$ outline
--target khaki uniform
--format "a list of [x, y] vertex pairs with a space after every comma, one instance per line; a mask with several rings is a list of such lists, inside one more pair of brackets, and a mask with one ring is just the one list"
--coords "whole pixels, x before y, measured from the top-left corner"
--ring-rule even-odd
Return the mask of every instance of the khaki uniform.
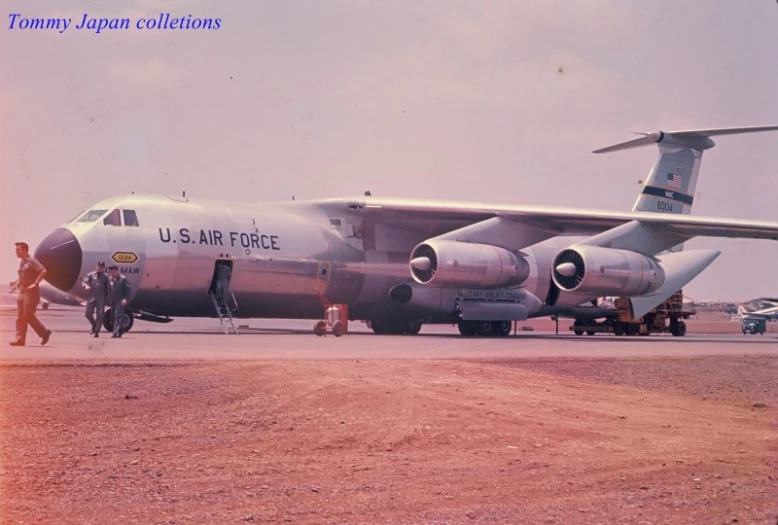
[[38, 286], [28, 290], [29, 285], [34, 284], [39, 274], [43, 268], [42, 264], [31, 256], [21, 261], [18, 273], [18, 280], [16, 284], [17, 293], [16, 341], [21, 344], [25, 344], [28, 325], [34, 330], [37, 335], [46, 341], [51, 334], [35, 315], [40, 299], [40, 290]]

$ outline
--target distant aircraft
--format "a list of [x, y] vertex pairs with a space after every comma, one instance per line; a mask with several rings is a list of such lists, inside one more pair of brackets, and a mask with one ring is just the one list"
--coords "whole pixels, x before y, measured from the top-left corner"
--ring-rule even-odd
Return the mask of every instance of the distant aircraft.
[[[101, 201], [48, 235], [34, 253], [48, 270], [46, 279], [57, 288], [81, 298], [85, 295], [78, 281], [102, 259], [116, 263], [132, 284], [131, 313], [120, 321], [129, 329], [134, 319], [168, 323], [172, 317], [217, 317], [212, 293], [218, 263], [232, 267], [230, 306], [238, 318], [323, 318], [317, 290], [333, 303], [347, 304], [349, 320], [367, 320], [375, 333], [416, 334], [424, 323], [456, 323], [463, 335], [509, 335], [512, 321], [551, 315], [596, 319], [608, 314], [608, 309], [585, 306], [603, 296], [630, 297], [634, 319], [643, 316], [692, 280], [720, 255], [719, 250], [683, 250], [683, 242], [697, 236], [778, 240], [778, 223], [690, 216], [703, 152], [715, 146], [711, 136], [778, 130], [778, 126], [642, 133], [640, 138], [595, 151], [599, 153], [657, 144], [659, 156], [630, 212], [511, 205], [376, 198], [372, 197], [267, 203], [226, 202], [154, 195], [122, 195]], [[683, 321], [671, 327], [674, 335], [685, 334]]]
[[778, 305], [768, 308], [750, 311], [746, 309], [744, 305], [738, 305], [738, 311], [737, 318], [742, 320], [752, 318], [757, 318], [764, 319], [769, 321], [778, 320]]

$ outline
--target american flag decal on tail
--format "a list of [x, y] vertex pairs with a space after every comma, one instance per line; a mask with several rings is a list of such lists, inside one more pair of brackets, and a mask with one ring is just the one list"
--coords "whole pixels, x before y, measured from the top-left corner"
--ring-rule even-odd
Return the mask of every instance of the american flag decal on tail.
[[675, 190], [681, 190], [681, 179], [680, 175], [671, 173], [667, 173], [667, 179], [666, 186]]

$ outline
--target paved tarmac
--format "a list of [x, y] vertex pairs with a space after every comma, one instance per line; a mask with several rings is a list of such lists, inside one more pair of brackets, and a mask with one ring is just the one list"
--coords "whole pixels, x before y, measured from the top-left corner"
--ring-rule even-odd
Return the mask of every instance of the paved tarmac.
[[[120, 339], [111, 339], [110, 334], [102, 333], [100, 339], [88, 335], [88, 326], [80, 309], [52, 309], [41, 315], [41, 319], [54, 333], [49, 343], [41, 348], [38, 339], [30, 329], [27, 347], [17, 348], [0, 342], [0, 363], [60, 360], [132, 361], [139, 360], [243, 360], [282, 359], [400, 359], [489, 358], [672, 357], [738, 355], [778, 355], [778, 334], [750, 335], [688, 335], [680, 339], [669, 335], [654, 335], [646, 337], [616, 337], [612, 335], [575, 336], [568, 333], [538, 332], [520, 332], [505, 338], [466, 338], [459, 335], [455, 327], [447, 325], [425, 326], [417, 336], [381, 336], [372, 334], [362, 322], [350, 322], [348, 334], [338, 338], [330, 334], [319, 338], [312, 333], [313, 320], [237, 320], [240, 335], [220, 333], [218, 319], [178, 319], [168, 325], [136, 321], [132, 330]], [[5, 315], [0, 318], [0, 339], [13, 340], [15, 317]]]

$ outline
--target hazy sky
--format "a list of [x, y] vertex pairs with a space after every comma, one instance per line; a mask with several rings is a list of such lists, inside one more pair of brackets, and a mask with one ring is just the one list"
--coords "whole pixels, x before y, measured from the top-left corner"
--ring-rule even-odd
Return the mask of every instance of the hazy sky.
[[[23, 239], [34, 245], [70, 216], [109, 195], [133, 191], [257, 201], [351, 196], [370, 189], [374, 196], [455, 199], [629, 210], [656, 155], [654, 147], [596, 156], [590, 150], [632, 138], [629, 131], [778, 124], [778, 3], [774, 0], [398, 0], [154, 1], [8, 0], [0, 40], [3, 70], [0, 80], [2, 215], [0, 273], [6, 282], [16, 275], [12, 241]], [[778, 221], [778, 132], [717, 138], [717, 147], [704, 154], [693, 214]], [[778, 241], [695, 239], [686, 248], [720, 248], [724, 254], [684, 290], [695, 300], [778, 295]], [[136, 19], [160, 15], [221, 18], [219, 30], [136, 30]], [[8, 30], [10, 12], [30, 17], [73, 17], [73, 25], [62, 34], [54, 30]], [[97, 33], [74, 29], [86, 12], [91, 17], [131, 17], [133, 29]]]

